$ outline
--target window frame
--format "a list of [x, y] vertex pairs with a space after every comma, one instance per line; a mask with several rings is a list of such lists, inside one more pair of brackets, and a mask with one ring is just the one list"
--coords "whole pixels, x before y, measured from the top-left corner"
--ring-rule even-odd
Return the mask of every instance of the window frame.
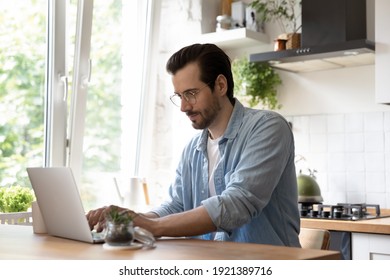
[[67, 54], [67, 31], [66, 26], [67, 4], [67, 0], [48, 0], [48, 7], [47, 34], [47, 56], [46, 77], [45, 108], [45, 115], [44, 120], [45, 124], [44, 143], [44, 166], [64, 166], [66, 162], [67, 130], [67, 92], [68, 82], [67, 84], [68, 71], [66, 62]]
[[[153, 40], [157, 32], [161, 5], [160, 1], [150, 0], [136, 0], [137, 3], [124, 1], [124, 9], [132, 9], [136, 6], [137, 12], [136, 25], [142, 27], [138, 29], [135, 47], [136, 52], [133, 56], [142, 58], [142, 67], [128, 71], [132, 75], [137, 75], [137, 80], [141, 80], [139, 85], [131, 85], [134, 94], [128, 108], [123, 110], [133, 112], [131, 117], [138, 118], [137, 122], [126, 129], [132, 133], [125, 133], [122, 140], [126, 145], [121, 153], [125, 155], [121, 163], [121, 173], [131, 176], [137, 176], [141, 173], [146, 173], [148, 166], [151, 138], [153, 127], [153, 115], [149, 113], [154, 111], [154, 94], [156, 86], [156, 63], [151, 63], [154, 59], [157, 41]], [[94, 0], [78, 0], [75, 46], [72, 83], [72, 94], [70, 103], [67, 136], [65, 141], [66, 149], [65, 161], [58, 162], [72, 168], [76, 182], [80, 183], [82, 175], [83, 149], [83, 140], [85, 129], [85, 121], [87, 102], [88, 86], [91, 76], [93, 62], [90, 58]], [[63, 151], [63, 145], [57, 145], [57, 154], [52, 154], [58, 158]], [[63, 127], [59, 126], [61, 136], [63, 136]], [[148, 118], [145, 117], [148, 111]]]
[[66, 165], [71, 167], [76, 181], [80, 180], [82, 169], [83, 140], [85, 123], [86, 106], [88, 90], [88, 86], [91, 76], [91, 62], [90, 57], [91, 41], [94, 0], [79, 0], [78, 3], [77, 12], [76, 33], [75, 44], [73, 76], [71, 104], [69, 118], [67, 160]]

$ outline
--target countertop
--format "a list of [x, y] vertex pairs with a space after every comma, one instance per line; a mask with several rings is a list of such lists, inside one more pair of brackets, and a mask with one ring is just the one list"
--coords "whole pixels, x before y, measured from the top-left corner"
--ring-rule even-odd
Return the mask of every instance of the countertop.
[[34, 234], [31, 226], [13, 225], [0, 225], [0, 259], [14, 260], [19, 259], [29, 260], [34, 259], [70, 259], [74, 260], [87, 259], [93, 260], [100, 259], [110, 259], [161, 260], [276, 260], [310, 260], [333, 259], [340, 259], [340, 253], [336, 251], [324, 250], [317, 250], [246, 243], [211, 241], [192, 239], [161, 239], [156, 242], [156, 248], [152, 249], [124, 250], [121, 251], [105, 250], [102, 244], [92, 244], [50, 236], [45, 234]]
[[315, 228], [328, 229], [328, 230], [341, 231], [355, 232], [362, 233], [390, 234], [390, 209], [381, 209], [381, 215], [387, 217], [365, 220], [354, 221], [334, 220], [321, 219], [305, 218], [301, 218], [301, 227]]

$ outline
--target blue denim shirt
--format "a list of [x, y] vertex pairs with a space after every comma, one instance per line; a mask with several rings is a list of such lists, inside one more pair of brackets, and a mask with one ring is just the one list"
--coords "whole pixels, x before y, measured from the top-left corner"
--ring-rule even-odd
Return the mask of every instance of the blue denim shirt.
[[233, 112], [227, 128], [219, 143], [221, 159], [216, 168], [214, 181], [217, 195], [209, 198], [207, 145], [208, 133], [207, 128], [193, 138], [185, 148], [180, 162], [177, 168], [175, 181], [169, 188], [170, 200], [152, 211], [162, 216], [189, 210], [203, 205], [206, 209], [217, 229], [216, 233], [197, 236], [197, 238], [227, 241], [246, 242], [300, 247], [298, 236], [300, 226], [297, 187], [294, 159], [294, 141], [292, 132], [286, 120], [276, 112], [246, 108], [236, 99]]

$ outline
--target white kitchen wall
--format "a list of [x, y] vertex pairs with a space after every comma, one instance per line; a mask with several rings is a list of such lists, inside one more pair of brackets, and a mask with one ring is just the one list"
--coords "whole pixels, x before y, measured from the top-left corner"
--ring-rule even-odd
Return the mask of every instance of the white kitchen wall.
[[[345, 69], [298, 74], [279, 72], [283, 81], [278, 93], [280, 102], [283, 106], [280, 112], [292, 123], [296, 144], [296, 153], [307, 160], [297, 162], [297, 169], [313, 168], [317, 170], [317, 177], [325, 203], [350, 202], [362, 202], [379, 204], [384, 208], [390, 208], [390, 106], [375, 104], [375, 67], [373, 65]], [[200, 35], [202, 28], [202, 5], [213, 3], [215, 9], [219, 0], [162, 0], [161, 27], [159, 42], [159, 91], [157, 99], [152, 165], [150, 167], [150, 177], [164, 190], [171, 181], [182, 149], [189, 139], [195, 133], [185, 115], [170, 104], [169, 94], [172, 90], [170, 78], [165, 72], [165, 63], [171, 53]]]
[[297, 163], [297, 167], [305, 170], [307, 167], [317, 170], [316, 176], [325, 202], [331, 204], [339, 202], [380, 204], [384, 208], [390, 208], [390, 106], [375, 103], [375, 66], [366, 66], [299, 74], [284, 72], [279, 72], [284, 83], [279, 90], [279, 100], [283, 106], [280, 112], [292, 122], [296, 143], [296, 153], [303, 156], [307, 161]]
[[340, 113], [286, 116], [292, 124], [296, 143], [296, 153], [306, 159], [297, 162], [297, 169], [306, 172], [307, 168], [318, 170], [316, 175], [325, 202], [330, 204], [340, 202], [358, 203], [362, 202], [378, 204], [382, 207], [389, 208], [390, 194], [390, 111], [382, 112], [373, 112]]

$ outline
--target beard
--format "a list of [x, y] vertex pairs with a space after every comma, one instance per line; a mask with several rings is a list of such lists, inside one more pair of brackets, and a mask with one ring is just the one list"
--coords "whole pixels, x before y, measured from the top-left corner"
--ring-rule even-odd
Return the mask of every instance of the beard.
[[215, 120], [217, 118], [218, 114], [221, 110], [221, 106], [219, 103], [217, 98], [213, 96], [212, 101], [209, 106], [209, 107], [204, 109], [200, 111], [191, 111], [187, 112], [187, 115], [195, 114], [199, 114], [197, 115], [200, 116], [200, 120], [194, 121], [192, 121], [192, 124], [193, 128], [198, 129], [205, 129], [209, 127]]

